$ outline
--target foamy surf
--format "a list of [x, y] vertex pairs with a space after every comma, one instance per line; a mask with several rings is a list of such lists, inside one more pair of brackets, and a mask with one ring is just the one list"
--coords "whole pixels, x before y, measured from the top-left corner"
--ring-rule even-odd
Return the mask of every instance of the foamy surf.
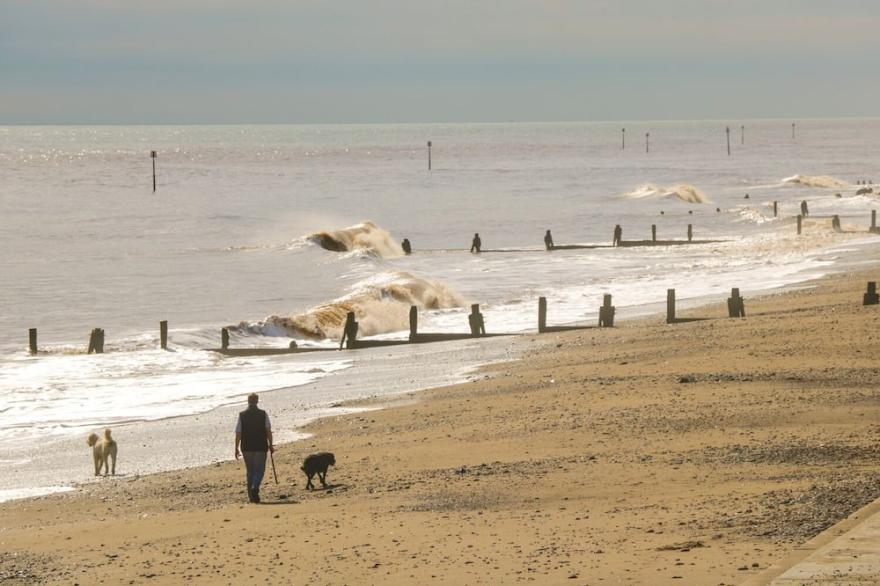
[[852, 187], [851, 183], [835, 177], [826, 175], [801, 175], [799, 174], [783, 179], [783, 184], [792, 184], [818, 188], [843, 188]]
[[631, 199], [643, 199], [664, 198], [673, 199], [687, 203], [698, 204], [709, 203], [710, 199], [700, 190], [692, 185], [686, 184], [682, 184], [672, 187], [660, 187], [654, 184], [647, 183], [640, 186], [634, 190], [625, 194], [624, 197]]
[[387, 231], [377, 226], [374, 222], [368, 220], [339, 230], [319, 232], [306, 236], [307, 240], [327, 250], [337, 252], [347, 252], [362, 251], [371, 252], [383, 257], [395, 257], [404, 255], [402, 247]]
[[464, 307], [467, 303], [466, 299], [449, 286], [441, 282], [420, 277], [401, 271], [391, 271], [382, 273], [356, 283], [348, 295], [315, 307], [305, 313], [293, 316], [270, 316], [259, 322], [238, 324], [237, 330], [254, 334], [323, 340], [340, 338], [348, 312], [354, 312], [360, 324], [359, 335], [366, 336], [388, 333], [408, 328], [409, 308], [414, 305], [422, 309], [438, 309]]

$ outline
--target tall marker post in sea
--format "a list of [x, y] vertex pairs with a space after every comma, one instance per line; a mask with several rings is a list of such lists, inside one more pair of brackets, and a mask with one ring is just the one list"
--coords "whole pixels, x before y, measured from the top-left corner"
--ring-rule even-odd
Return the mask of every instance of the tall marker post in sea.
[[728, 157], [731, 153], [730, 144], [730, 128], [729, 125], [726, 129], [727, 150]]
[[741, 145], [744, 145], [744, 125], [741, 125]]
[[791, 126], [792, 130], [792, 140], [795, 140], [795, 130], [796, 124], [794, 123], [793, 122]]
[[621, 133], [622, 131], [622, 137], [621, 150], [625, 150], [625, 128], [622, 128]]
[[428, 166], [428, 170], [432, 170], [432, 162], [431, 153], [432, 145], [432, 141], [428, 140], [430, 141], [427, 141], [427, 146]]
[[646, 143], [646, 153], [649, 153], [649, 137], [650, 135], [647, 131], [645, 135]]
[[157, 150], [151, 150], [152, 168], [153, 190], [154, 194], [156, 191], [156, 166]]

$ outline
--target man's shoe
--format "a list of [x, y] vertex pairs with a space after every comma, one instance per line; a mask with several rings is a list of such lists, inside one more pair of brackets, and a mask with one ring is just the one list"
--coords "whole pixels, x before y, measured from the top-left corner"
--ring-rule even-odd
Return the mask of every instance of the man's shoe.
[[254, 502], [254, 493], [253, 491], [249, 486], [247, 490], [248, 496], [248, 501], [252, 503]]

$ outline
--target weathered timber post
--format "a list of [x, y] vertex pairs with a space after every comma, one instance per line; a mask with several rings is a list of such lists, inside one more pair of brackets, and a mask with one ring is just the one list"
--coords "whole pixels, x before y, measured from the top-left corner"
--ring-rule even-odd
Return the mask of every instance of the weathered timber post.
[[100, 354], [104, 351], [104, 330], [99, 328], [95, 328], [91, 331], [90, 336], [89, 345], [87, 353], [89, 354], [93, 353]]
[[688, 224], [687, 229], [687, 238], [689, 242], [691, 242], [693, 238], [693, 229], [692, 224]]
[[31, 355], [37, 354], [37, 328], [29, 328], [29, 351]]
[[727, 150], [728, 157], [731, 153], [730, 144], [730, 128], [729, 125], [726, 129]]
[[152, 167], [153, 190], [154, 194], [156, 191], [156, 163], [157, 153], [156, 149], [151, 151]]
[[432, 170], [432, 158], [431, 153], [432, 145], [432, 141], [427, 141], [428, 161], [428, 170]]
[[414, 305], [410, 307], [409, 318], [409, 326], [410, 330], [409, 335], [409, 339], [412, 343], [417, 338], [418, 322], [418, 307]]
[[880, 304], [880, 295], [878, 295], [876, 288], [876, 282], [867, 282], [867, 291], [864, 295], [863, 300], [863, 305], [875, 305]]
[[802, 230], [802, 224], [803, 216], [798, 214], [797, 219], [797, 234], [801, 236]]
[[791, 126], [792, 130], [792, 140], [795, 140], [795, 128], [796, 124], [794, 123], [793, 122]]
[[779, 202], [775, 201], [773, 203], [773, 215], [774, 217], [778, 217], [778, 203]]
[[876, 223], [876, 210], [872, 210], [871, 215], [871, 226], [870, 231], [873, 233], [879, 232], [878, 231]]
[[612, 294], [603, 294], [603, 304], [599, 310], [599, 321], [598, 323], [599, 327], [614, 327], [615, 308], [612, 304]]
[[832, 227], [833, 231], [838, 233], [842, 232], [842, 229], [840, 220], [839, 215], [833, 215], [832, 218]]
[[344, 347], [348, 349], [354, 348], [356, 342], [359, 325], [356, 320], [354, 312], [348, 312], [347, 315], [342, 337], [340, 341], [340, 350]]
[[486, 333], [483, 316], [479, 310], [479, 304], [473, 304], [471, 307], [472, 313], [468, 316], [471, 333], [474, 336], [485, 335]]
[[103, 354], [104, 352], [105, 330], [99, 327], [98, 332], [98, 337], [97, 344], [96, 353]]
[[656, 225], [652, 224], [651, 228], [652, 234], [652, 242], [656, 242], [657, 238], [657, 232]]
[[676, 319], [675, 314], [675, 289], [667, 289], [667, 314], [666, 323], [669, 324], [674, 323]]
[[625, 128], [622, 128], [621, 132], [622, 132], [622, 143], [621, 149], [624, 150], [625, 150]]
[[731, 288], [731, 296], [727, 301], [729, 317], [731, 318], [740, 317], [745, 317], [744, 303], [744, 299], [740, 296], [740, 292], [739, 288]]
[[650, 134], [648, 133], [645, 134], [646, 144], [646, 153], [649, 153], [649, 138]]
[[741, 125], [741, 144], [744, 145], [744, 125]]
[[546, 297], [541, 296], [538, 300], [538, 332], [542, 333], [546, 331], [546, 325], [547, 303]]
[[227, 328], [221, 328], [221, 350], [225, 350], [229, 348], [229, 332]]
[[168, 324], [167, 320], [163, 320], [159, 322], [160, 330], [160, 348], [166, 351], [167, 347], [168, 329]]

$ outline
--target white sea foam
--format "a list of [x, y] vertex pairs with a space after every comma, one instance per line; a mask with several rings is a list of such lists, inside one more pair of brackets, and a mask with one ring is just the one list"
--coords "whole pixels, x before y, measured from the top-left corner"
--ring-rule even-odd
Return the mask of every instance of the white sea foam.
[[801, 175], [799, 174], [783, 179], [783, 184], [793, 184], [819, 188], [844, 188], [851, 187], [852, 183], [827, 175]]
[[684, 184], [677, 185], [673, 187], [660, 187], [654, 184], [649, 183], [641, 185], [632, 191], [624, 194], [624, 197], [631, 199], [664, 198], [672, 199], [687, 203], [698, 204], [709, 203], [711, 200], [700, 190], [692, 185]]

